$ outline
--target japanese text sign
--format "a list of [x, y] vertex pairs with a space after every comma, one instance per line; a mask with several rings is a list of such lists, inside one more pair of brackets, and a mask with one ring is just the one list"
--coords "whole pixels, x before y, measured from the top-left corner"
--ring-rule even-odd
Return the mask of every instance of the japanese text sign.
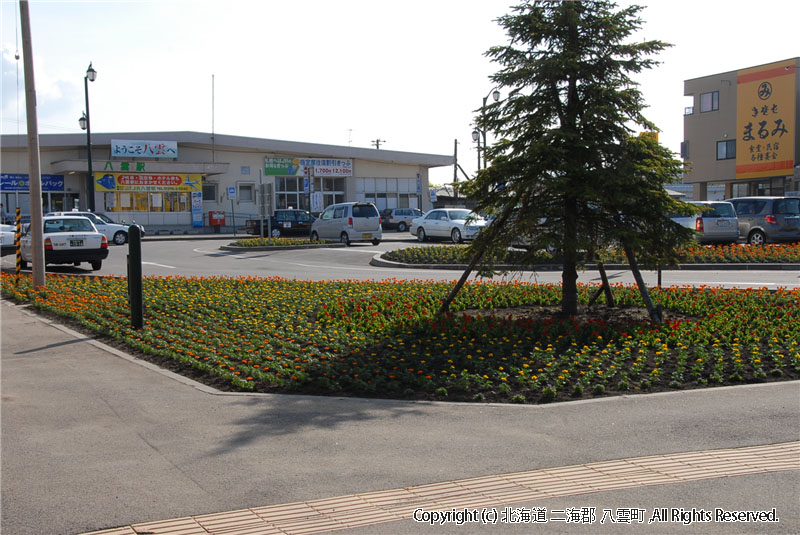
[[[5, 192], [18, 191], [29, 191], [30, 187], [28, 174], [7, 174], [3, 173], [0, 177], [0, 190]], [[41, 174], [41, 187], [42, 191], [64, 191], [64, 175]]]
[[736, 179], [745, 179], [788, 175], [792, 175], [794, 163], [795, 115], [796, 60], [789, 60], [738, 71], [737, 84], [737, 124]]
[[126, 157], [130, 158], [134, 157], [151, 158], [178, 158], [178, 146], [176, 141], [153, 141], [131, 140], [115, 140], [111, 139], [111, 157]]
[[140, 174], [118, 173], [95, 173], [96, 191], [126, 191], [149, 192], [180, 191], [202, 191], [202, 175], [172, 174]]
[[348, 176], [353, 176], [353, 165], [352, 160], [348, 159], [320, 158], [300, 158], [278, 157], [265, 157], [264, 175], [279, 176], [291, 175], [300, 176], [305, 174], [307, 168], [313, 169], [312, 174], [317, 177]]

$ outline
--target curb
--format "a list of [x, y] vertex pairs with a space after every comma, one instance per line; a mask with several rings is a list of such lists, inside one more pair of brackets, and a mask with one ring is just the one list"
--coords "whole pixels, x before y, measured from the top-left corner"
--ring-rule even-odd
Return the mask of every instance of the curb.
[[[725, 270], [792, 271], [792, 270], [800, 272], [800, 264], [760, 263], [739, 264], [735, 263], [719, 264], [681, 264], [676, 267], [665, 267], [659, 268], [663, 271], [682, 270], [702, 271]], [[377, 253], [369, 262], [371, 266], [392, 268], [429, 269], [464, 270], [469, 266], [465, 264], [409, 264], [391, 261], [382, 258], [383, 253]], [[494, 270], [545, 271], [559, 271], [563, 269], [563, 264], [542, 264], [529, 266], [521, 270], [519, 265], [498, 264], [494, 266]], [[608, 270], [629, 270], [630, 266], [626, 264], [605, 264], [604, 268]], [[597, 270], [597, 264], [584, 264], [584, 270]], [[655, 270], [643, 270], [647, 271], [657, 271]]]

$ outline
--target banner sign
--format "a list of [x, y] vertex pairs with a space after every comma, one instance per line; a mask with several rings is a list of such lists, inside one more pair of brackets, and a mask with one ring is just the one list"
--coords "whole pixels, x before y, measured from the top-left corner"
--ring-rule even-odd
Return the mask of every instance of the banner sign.
[[202, 192], [202, 175], [198, 174], [141, 174], [119, 173], [95, 173], [96, 191], [131, 191], [146, 192], [185, 191], [191, 192], [196, 191]]
[[203, 227], [202, 192], [194, 191], [191, 194], [192, 225], [194, 227]]
[[264, 171], [266, 175], [277, 176], [300, 176], [306, 174], [306, 167], [313, 170], [313, 176], [320, 177], [353, 176], [353, 164], [351, 159], [302, 158], [275, 157], [266, 157]]
[[129, 140], [115, 140], [111, 139], [111, 157], [130, 157], [163, 158], [178, 158], [178, 146], [176, 141], [151, 141]]
[[[5, 192], [18, 191], [23, 191], [28, 192], [30, 188], [28, 174], [8, 174], [4, 173], [0, 175], [0, 190]], [[41, 187], [42, 191], [64, 191], [64, 175], [41, 174]]]
[[796, 80], [796, 59], [738, 71], [737, 75], [737, 122], [736, 179], [743, 179], [793, 175], [794, 159]]

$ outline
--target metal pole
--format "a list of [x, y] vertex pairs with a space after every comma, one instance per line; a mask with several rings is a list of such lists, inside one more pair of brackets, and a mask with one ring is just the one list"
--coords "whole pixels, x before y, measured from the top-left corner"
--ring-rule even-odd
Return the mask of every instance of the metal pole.
[[45, 287], [45, 268], [42, 208], [41, 177], [38, 128], [32, 45], [28, 0], [20, 0], [21, 28], [23, 47], [28, 142], [29, 190], [31, 209], [32, 259], [33, 287]]
[[92, 154], [91, 133], [88, 88], [88, 74], [84, 78], [85, 86], [86, 122], [87, 128], [87, 159], [88, 163], [87, 182], [88, 210], [94, 212], [95, 210], [95, 193], [93, 171]]
[[141, 232], [138, 226], [132, 225], [128, 228], [129, 243], [128, 266], [128, 277], [129, 301], [131, 312], [131, 324], [134, 329], [143, 329], [143, 317], [142, 263], [141, 246]]
[[480, 142], [481, 131], [479, 128], [475, 128], [478, 133], [477, 146], [477, 165], [476, 176], [478, 171], [480, 171], [481, 167], [481, 140]]
[[16, 275], [19, 275], [21, 271], [21, 248], [20, 244], [21, 238], [21, 211], [19, 207], [17, 207], [15, 217], [15, 235], [14, 242], [16, 253]]
[[234, 204], [234, 200], [233, 198], [231, 199], [232, 215], [233, 230], [234, 238], [236, 235], [236, 228], [235, 217]]
[[264, 217], [266, 212], [265, 207], [266, 199], [265, 192], [262, 180], [263, 170], [259, 168], [259, 191], [261, 198], [261, 204], [259, 212], [260, 233], [260, 237], [263, 241], [264, 235]]

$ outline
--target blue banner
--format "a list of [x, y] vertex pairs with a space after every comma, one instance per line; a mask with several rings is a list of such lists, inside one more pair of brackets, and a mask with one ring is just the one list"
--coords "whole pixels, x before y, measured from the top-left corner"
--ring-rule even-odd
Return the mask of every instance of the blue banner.
[[[30, 188], [29, 185], [29, 174], [8, 174], [4, 173], [0, 175], [0, 190], [5, 192], [18, 191], [28, 192]], [[42, 187], [42, 191], [55, 191], [64, 192], [64, 175], [59, 175], [41, 174]]]

